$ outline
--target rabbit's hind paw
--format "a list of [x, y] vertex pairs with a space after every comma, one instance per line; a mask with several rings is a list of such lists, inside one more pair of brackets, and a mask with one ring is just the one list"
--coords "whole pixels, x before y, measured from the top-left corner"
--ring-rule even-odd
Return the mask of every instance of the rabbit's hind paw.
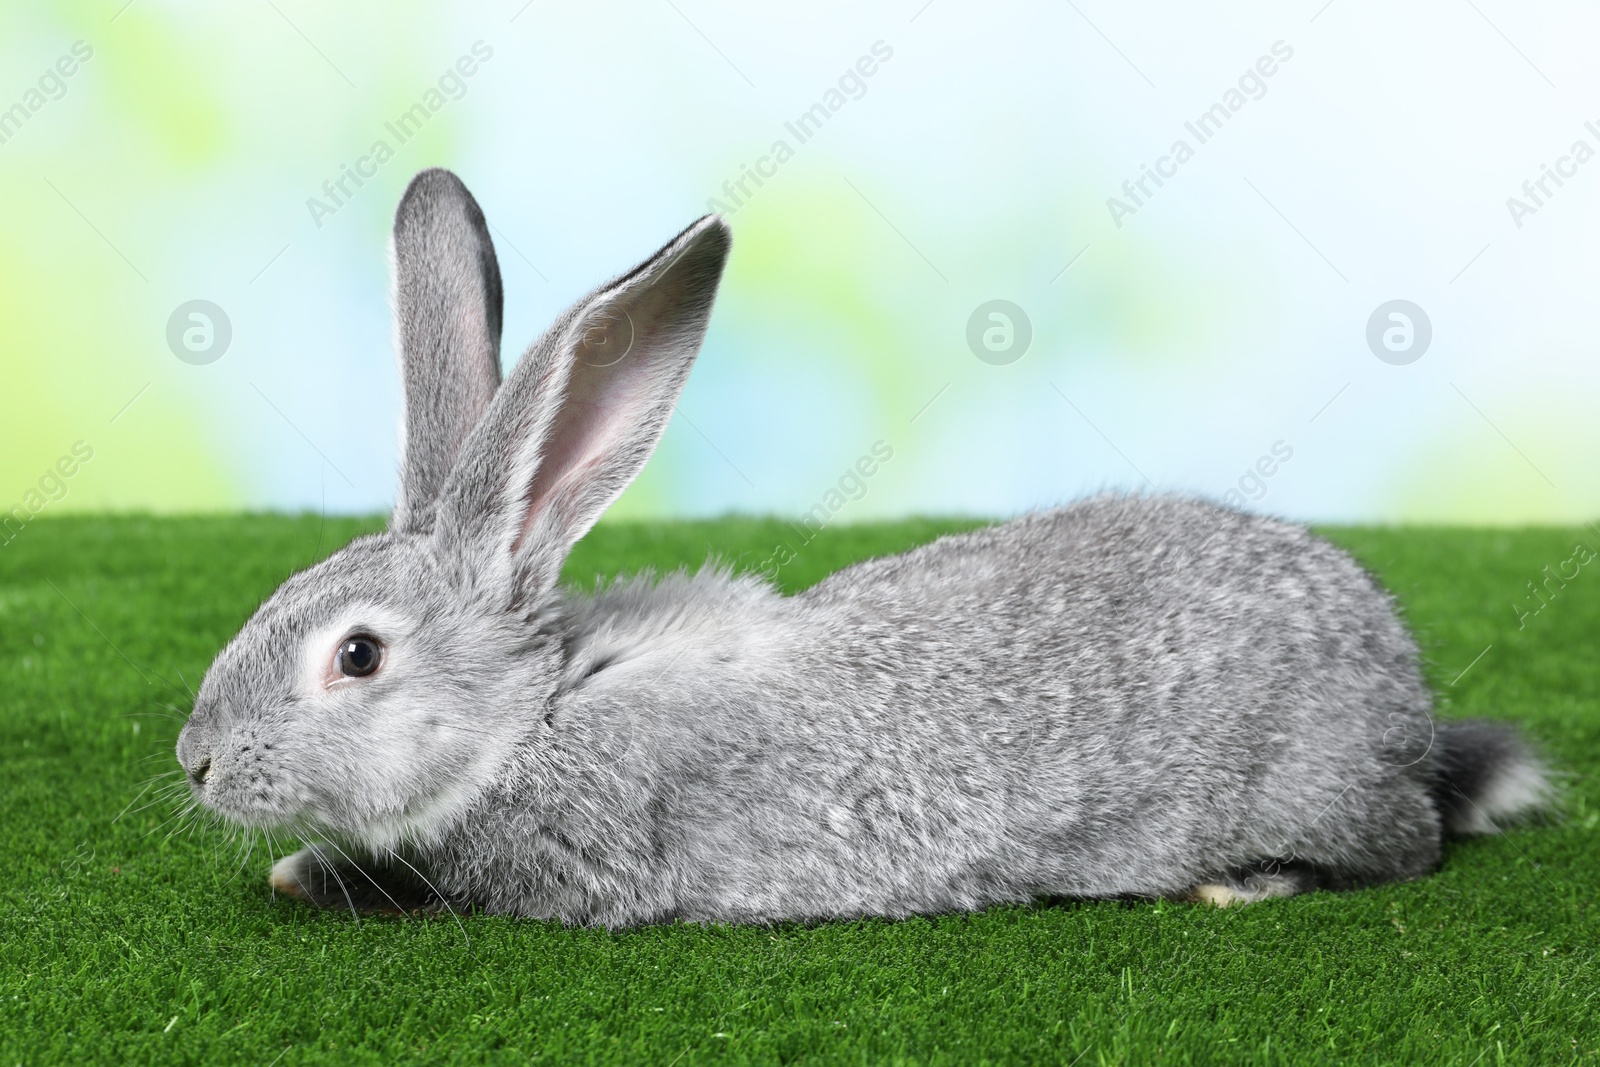
[[1252, 903], [1271, 898], [1293, 896], [1314, 887], [1314, 880], [1306, 873], [1289, 867], [1273, 870], [1243, 871], [1219, 881], [1198, 884], [1188, 891], [1186, 899], [1198, 903], [1206, 903], [1221, 908]]

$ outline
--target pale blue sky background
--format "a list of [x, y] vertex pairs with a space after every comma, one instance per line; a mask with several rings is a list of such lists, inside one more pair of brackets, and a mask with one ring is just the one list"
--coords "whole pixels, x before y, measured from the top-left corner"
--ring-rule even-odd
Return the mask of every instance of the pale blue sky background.
[[[1306, 519], [1519, 522], [1593, 518], [1600, 496], [1595, 287], [1600, 160], [1579, 167], [1519, 229], [1505, 202], [1582, 139], [1599, 150], [1594, 9], [1574, 4], [1262, 4], [821, 3], [783, 8], [691, 0], [586, 4], [318, 5], [296, 0], [228, 5], [111, 2], [11, 5], [0, 17], [0, 105], [10, 106], [80, 38], [95, 54], [0, 150], [0, 181], [16, 214], [4, 246], [5, 284], [21, 298], [0, 332], [7, 395], [0, 402], [0, 498], [15, 500], [78, 438], [97, 448], [59, 508], [385, 510], [392, 500], [399, 405], [387, 305], [387, 226], [403, 184], [422, 166], [447, 164], [466, 178], [494, 225], [507, 287], [506, 364], [564, 305], [660, 245], [760, 155], [878, 41], [894, 55], [732, 218], [736, 247], [705, 351], [659, 453], [615, 514], [637, 516], [804, 512], [877, 440], [895, 452], [840, 521], [916, 513], [1009, 514], [1113, 486], [1223, 494], [1280, 441], [1292, 449], [1255, 507]], [[416, 138], [319, 228], [305, 204], [480, 40], [493, 54]], [[217, 363], [190, 367], [167, 351], [164, 329], [173, 307], [198, 297], [225, 308], [235, 340]], [[1034, 329], [1030, 351], [1007, 367], [980, 362], [964, 340], [972, 309], [997, 297], [1023, 307]], [[1432, 319], [1433, 345], [1416, 363], [1393, 367], [1367, 349], [1367, 317], [1392, 298], [1413, 300]], [[1278, 41], [1294, 52], [1211, 140], [1199, 146], [1185, 129]], [[1120, 229], [1106, 203], [1181, 137], [1197, 151]]]

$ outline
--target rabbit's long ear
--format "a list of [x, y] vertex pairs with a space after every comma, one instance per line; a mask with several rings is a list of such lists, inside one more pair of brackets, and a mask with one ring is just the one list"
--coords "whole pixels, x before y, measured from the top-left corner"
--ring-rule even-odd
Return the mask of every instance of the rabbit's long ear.
[[640, 266], [576, 303], [526, 352], [470, 438], [440, 498], [437, 538], [446, 549], [469, 554], [464, 561], [471, 580], [516, 595], [536, 594], [554, 583], [566, 554], [640, 471], [661, 437], [701, 345], [730, 243], [730, 232], [720, 217], [708, 216], [697, 221]]
[[488, 408], [501, 382], [499, 355], [503, 303], [502, 284], [495, 252], [480, 208], [462, 182], [448, 170], [428, 168], [412, 179], [397, 208], [393, 236], [394, 297], [398, 348], [406, 406], [401, 485], [390, 526], [397, 531], [425, 532], [434, 524], [434, 503], [466, 439]]

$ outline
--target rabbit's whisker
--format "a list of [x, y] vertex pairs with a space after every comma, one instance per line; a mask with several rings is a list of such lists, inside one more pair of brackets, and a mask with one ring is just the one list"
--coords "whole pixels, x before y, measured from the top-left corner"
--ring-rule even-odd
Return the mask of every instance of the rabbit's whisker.
[[471, 941], [459, 916], [445, 895], [419, 870], [391, 848], [385, 847], [385, 851], [394, 859], [403, 864], [408, 868], [431, 889], [455, 921], [469, 950], [471, 946]]
[[360, 916], [346, 887], [335, 866], [326, 858], [318, 847], [313, 846], [310, 851], [328, 874], [332, 876], [345, 898], [356, 925], [360, 927], [361, 921]]
[[366, 871], [341, 847], [331, 839], [327, 842], [344, 857], [347, 863], [359, 873], [363, 875], [394, 907], [397, 913], [404, 917], [408, 914], [373, 875]]

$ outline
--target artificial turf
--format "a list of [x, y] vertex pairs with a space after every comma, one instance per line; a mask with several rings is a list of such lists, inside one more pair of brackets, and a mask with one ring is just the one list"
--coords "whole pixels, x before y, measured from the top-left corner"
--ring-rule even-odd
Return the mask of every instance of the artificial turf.
[[[1600, 633], [1600, 579], [1586, 564], [1534, 615], [1528, 586], [1597, 538], [1589, 530], [1329, 529], [1396, 591], [1419, 637], [1444, 716], [1483, 715], [1518, 721], [1566, 774], [1560, 821], [1450, 845], [1441, 871], [1419, 882], [1341, 894], [1319, 893], [1228, 910], [1164, 902], [1051, 902], [966, 915], [769, 928], [674, 925], [619, 933], [484, 916], [354, 919], [269, 895], [260, 849], [242, 864], [233, 843], [215, 831], [174, 829], [169, 808], [132, 805], [147, 777], [176, 770], [171, 750], [193, 685], [219, 647], [282, 578], [377, 522], [278, 516], [36, 519], [0, 552], [0, 1064], [543, 1062], [694, 1064], [707, 1062], [976, 1063], [1562, 1063], [1600, 1060], [1600, 929], [1592, 901], [1600, 868], [1600, 687], [1592, 656]], [[574, 552], [566, 576], [577, 583], [621, 570], [698, 565], [711, 552], [753, 568], [790, 531], [774, 521], [739, 520], [598, 527]], [[916, 521], [825, 530], [778, 577], [798, 589], [853, 560], [911, 546], [968, 523]]]

